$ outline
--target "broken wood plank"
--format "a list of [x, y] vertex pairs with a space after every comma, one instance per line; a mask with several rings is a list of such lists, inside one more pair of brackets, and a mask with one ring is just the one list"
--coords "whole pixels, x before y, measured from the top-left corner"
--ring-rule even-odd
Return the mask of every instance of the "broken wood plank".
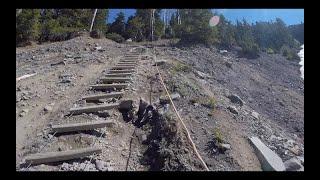
[[110, 82], [108, 83], [113, 82], [127, 82], [132, 80], [130, 78], [120, 77], [107, 77], [99, 79], [105, 83], [107, 83]]
[[109, 73], [131, 73], [136, 71], [133, 69], [126, 69], [124, 70], [109, 70]]
[[32, 74], [28, 74], [21, 76], [17, 78], [16, 77], [16, 81], [19, 81], [26, 78], [31, 77], [37, 74], [38, 73], [34, 73]]
[[85, 157], [95, 153], [98, 154], [99, 154], [103, 151], [102, 150], [101, 148], [93, 147], [87, 147], [89, 148], [84, 148], [73, 150], [64, 151], [54, 152], [40, 153], [27, 156], [25, 159], [26, 164], [39, 164], [55, 162], [63, 161]]
[[114, 122], [111, 120], [104, 120], [102, 121], [97, 121], [82, 123], [69, 124], [57, 125], [53, 125], [52, 128], [52, 132], [60, 133], [71, 132], [79, 131], [90, 130], [94, 129], [101, 128], [112, 125]]
[[116, 66], [112, 67], [112, 69], [133, 69], [136, 67], [132, 66]]
[[112, 88], [121, 89], [125, 88], [129, 85], [126, 83], [120, 83], [118, 84], [101, 84], [91, 85], [91, 88], [94, 89], [99, 90], [104, 89], [108, 89]]
[[110, 92], [112, 93], [100, 94], [90, 95], [82, 97], [83, 100], [95, 100], [107, 98], [119, 97], [123, 96], [123, 92]]
[[70, 114], [76, 114], [89, 113], [101, 111], [105, 110], [109, 110], [115, 108], [117, 108], [119, 105], [119, 103], [109, 103], [111, 104], [107, 104], [97, 105], [89, 106], [73, 108], [70, 109]]
[[105, 74], [106, 77], [123, 77], [130, 76], [133, 74], [131, 73], [114, 73], [112, 74]]

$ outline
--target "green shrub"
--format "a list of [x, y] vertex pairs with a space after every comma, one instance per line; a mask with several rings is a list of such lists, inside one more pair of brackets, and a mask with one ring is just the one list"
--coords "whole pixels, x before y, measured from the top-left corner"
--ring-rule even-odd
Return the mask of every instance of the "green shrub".
[[274, 54], [274, 53], [273, 49], [269, 48], [265, 51], [269, 54]]
[[240, 45], [242, 49], [241, 54], [242, 52], [242, 55], [247, 57], [250, 58], [257, 58], [259, 55], [259, 48], [257, 44], [256, 43], [244, 42], [240, 44]]
[[286, 57], [287, 60], [299, 60], [299, 57], [293, 48], [292, 50], [291, 48], [287, 46], [283, 46], [280, 51], [281, 51], [281, 54], [285, 57]]
[[120, 35], [116, 33], [108, 33], [107, 35], [106, 33], [106, 38], [110, 39], [116, 42], [121, 43], [125, 41], [125, 39]]
[[213, 134], [214, 132], [214, 139], [219, 143], [223, 143], [223, 137], [221, 132], [220, 129], [216, 128], [215, 127]]
[[191, 70], [191, 69], [188, 65], [178, 62], [173, 68], [174, 71], [177, 72], [190, 72]]

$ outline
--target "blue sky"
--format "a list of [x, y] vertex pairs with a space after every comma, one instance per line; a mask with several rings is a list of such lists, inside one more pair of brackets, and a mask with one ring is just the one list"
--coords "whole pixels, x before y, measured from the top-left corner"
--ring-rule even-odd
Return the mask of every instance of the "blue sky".
[[[269, 21], [274, 20], [278, 17], [282, 19], [287, 25], [298, 24], [301, 22], [304, 22], [304, 9], [214, 9], [212, 10], [222, 14], [229, 20], [235, 24], [236, 20], [242, 20], [244, 17], [248, 22], [253, 23], [257, 21]], [[113, 22], [117, 14], [121, 11], [125, 12], [126, 19], [127, 21], [127, 18], [135, 13], [135, 9], [109, 9], [109, 15], [108, 22]]]

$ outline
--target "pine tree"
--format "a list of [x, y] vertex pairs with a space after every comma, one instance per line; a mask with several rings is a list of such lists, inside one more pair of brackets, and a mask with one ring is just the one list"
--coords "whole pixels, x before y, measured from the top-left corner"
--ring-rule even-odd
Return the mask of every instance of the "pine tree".
[[217, 27], [210, 27], [209, 25], [209, 21], [213, 14], [209, 9], [184, 9], [179, 11], [181, 18], [181, 25], [177, 25], [176, 31], [181, 32], [181, 34], [178, 33], [181, 39], [181, 42], [190, 43], [201, 43], [209, 45], [214, 43], [217, 42], [218, 38], [218, 34]]
[[31, 42], [29, 41], [34, 41], [38, 40], [40, 32], [40, 25], [39, 21], [40, 17], [40, 9], [23, 9], [16, 17], [16, 43], [17, 45], [21, 45], [26, 43], [28, 44]]
[[117, 15], [117, 16], [114, 22], [110, 25], [109, 29], [109, 33], [110, 32], [116, 33], [122, 36], [123, 37], [124, 37], [126, 36], [125, 31], [125, 25], [126, 27], [125, 21], [125, 17], [123, 12], [119, 12]]

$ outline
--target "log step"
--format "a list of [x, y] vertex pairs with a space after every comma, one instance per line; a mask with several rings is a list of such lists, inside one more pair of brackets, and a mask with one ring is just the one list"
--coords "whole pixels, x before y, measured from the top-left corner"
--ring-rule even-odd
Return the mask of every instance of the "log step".
[[132, 80], [130, 78], [120, 77], [104, 77], [106, 78], [101, 78], [100, 80], [105, 83], [116, 82], [127, 82]]
[[130, 76], [133, 74], [131, 73], [115, 73], [113, 74], [105, 74], [106, 77], [123, 77]]
[[119, 97], [123, 96], [123, 92], [110, 92], [112, 93], [100, 94], [90, 95], [82, 97], [83, 100], [97, 100], [107, 98]]
[[117, 108], [119, 105], [119, 103], [112, 103], [108, 104], [96, 105], [83, 107], [71, 108], [70, 110], [70, 114], [75, 114], [90, 113], [106, 110], [111, 110], [109, 109]]
[[115, 70], [110, 69], [112, 70], [109, 70], [109, 73], [131, 73], [136, 71], [133, 69], [117, 70], [114, 69]]
[[136, 67], [132, 66], [116, 66], [112, 67], [112, 69], [133, 69]]
[[52, 128], [52, 132], [62, 133], [69, 132], [82, 131], [86, 130], [90, 130], [94, 129], [101, 128], [112, 125], [114, 122], [111, 120], [104, 121], [106, 120], [102, 121], [97, 121], [82, 123], [69, 124], [59, 125], [53, 125]]
[[136, 65], [138, 63], [134, 62], [118, 62], [117, 65]]
[[64, 161], [74, 159], [76, 159], [88, 156], [94, 154], [94, 153], [99, 154], [103, 151], [102, 150], [101, 148], [94, 147], [90, 147], [88, 148], [84, 148], [73, 150], [64, 151], [54, 152], [41, 153], [30, 155], [25, 158], [25, 162], [28, 164], [39, 164], [55, 162]]
[[99, 90], [104, 89], [108, 89], [112, 88], [121, 89], [125, 88], [129, 85], [126, 83], [120, 83], [118, 84], [101, 84], [91, 85], [91, 88], [94, 89]]

